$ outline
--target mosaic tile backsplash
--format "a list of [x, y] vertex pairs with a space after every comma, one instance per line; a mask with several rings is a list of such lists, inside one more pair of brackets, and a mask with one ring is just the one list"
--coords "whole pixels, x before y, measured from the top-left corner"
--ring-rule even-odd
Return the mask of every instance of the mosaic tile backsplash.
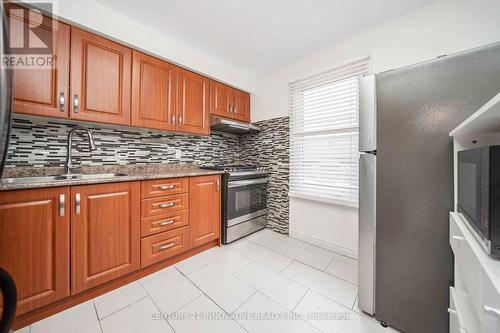
[[[270, 181], [268, 191], [268, 227], [280, 233], [288, 234], [288, 190], [289, 168], [289, 117], [282, 117], [254, 123], [263, 130], [259, 133], [245, 135], [240, 137], [226, 134], [214, 133], [209, 137], [189, 135], [181, 135], [130, 127], [118, 127], [86, 123], [85, 126], [92, 130], [97, 149], [89, 153], [85, 134], [75, 133], [73, 148], [73, 165], [115, 165], [153, 163], [196, 163], [200, 165], [221, 164], [253, 164], [270, 170]], [[15, 116], [12, 129], [6, 167], [45, 167], [64, 166], [66, 157], [67, 133], [78, 124], [56, 119], [26, 116]], [[181, 150], [182, 158], [176, 158], [175, 150]]]
[[[236, 163], [239, 159], [239, 137], [218, 134], [213, 134], [209, 137], [186, 135], [178, 135], [137, 128], [113, 127], [103, 127], [93, 124], [85, 124], [86, 127], [92, 130], [97, 149], [91, 152], [88, 151], [85, 133], [74, 133], [73, 156], [74, 165], [106, 165], [152, 163], [177, 163], [182, 162], [204, 164]], [[7, 160], [7, 167], [18, 166], [32, 166], [36, 167], [53, 166], [61, 166], [65, 165], [66, 153], [67, 135], [70, 130], [77, 125], [54, 119], [33, 117], [16, 117], [13, 123]], [[181, 150], [182, 155], [180, 159], [175, 157], [176, 149]]]
[[269, 208], [267, 227], [273, 230], [287, 235], [289, 231], [289, 201], [288, 197], [289, 183], [289, 117], [280, 117], [254, 123], [262, 130], [259, 133], [246, 135], [240, 138], [240, 142], [241, 150], [240, 157], [245, 163], [254, 164], [267, 169], [270, 171], [270, 180], [268, 188], [268, 210]]

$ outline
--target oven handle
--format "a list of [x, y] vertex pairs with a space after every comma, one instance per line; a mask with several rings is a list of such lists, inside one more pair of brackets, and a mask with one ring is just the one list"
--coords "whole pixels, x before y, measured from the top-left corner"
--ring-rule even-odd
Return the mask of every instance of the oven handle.
[[228, 182], [228, 188], [241, 187], [249, 185], [263, 184], [268, 182], [269, 180], [269, 178], [259, 178], [257, 179], [248, 180], [232, 181]]

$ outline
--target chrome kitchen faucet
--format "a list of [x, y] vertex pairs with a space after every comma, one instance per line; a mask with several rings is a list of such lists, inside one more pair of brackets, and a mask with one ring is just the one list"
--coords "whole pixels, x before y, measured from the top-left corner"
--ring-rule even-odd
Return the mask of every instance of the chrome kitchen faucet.
[[68, 134], [67, 145], [67, 152], [65, 170], [67, 174], [71, 174], [72, 164], [72, 147], [73, 135], [76, 131], [80, 130], [85, 132], [86, 133], [88, 138], [89, 150], [92, 151], [96, 149], [96, 146], [93, 137], [92, 132], [88, 129], [84, 127], [80, 126], [77, 126], [70, 130]]

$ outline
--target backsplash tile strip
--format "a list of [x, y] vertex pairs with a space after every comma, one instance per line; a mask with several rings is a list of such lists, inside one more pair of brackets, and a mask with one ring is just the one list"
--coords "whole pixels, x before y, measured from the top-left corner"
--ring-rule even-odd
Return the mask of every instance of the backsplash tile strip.
[[289, 200], [288, 196], [289, 182], [289, 117], [280, 117], [272, 119], [253, 123], [261, 129], [260, 133], [244, 135], [240, 138], [241, 154], [241, 160], [246, 163], [253, 164], [270, 170], [270, 180], [268, 188], [268, 216], [267, 227], [273, 230], [287, 235], [289, 231]]
[[[245, 135], [240, 137], [213, 132], [210, 137], [165, 133], [140, 128], [116, 127], [87, 123], [83, 124], [92, 130], [97, 149], [89, 153], [83, 134], [76, 134], [73, 147], [73, 165], [116, 165], [154, 163], [195, 163], [201, 165], [228, 164], [253, 164], [270, 170], [270, 179], [268, 191], [268, 228], [281, 233], [288, 234], [289, 212], [288, 187], [289, 177], [289, 117], [281, 117], [254, 123], [263, 130], [258, 133]], [[14, 116], [6, 167], [61, 167], [65, 165], [67, 134], [77, 123], [57, 119], [26, 116]], [[175, 159], [175, 149], [182, 150], [182, 158]]]
[[[92, 123], [92, 126], [85, 125], [92, 130], [97, 150], [89, 152], [84, 139], [84, 134], [75, 134], [73, 147], [74, 165], [107, 165], [153, 163], [177, 163], [218, 164], [237, 163], [239, 159], [239, 137], [216, 134], [206, 137], [156, 132], [144, 129], [123, 129], [100, 127]], [[66, 123], [62, 120], [38, 118], [30, 118], [23, 116], [23, 118], [15, 117], [13, 123], [6, 167], [24, 166], [43, 167], [63, 166], [66, 158], [67, 133], [77, 125]], [[180, 149], [183, 155], [179, 160], [175, 158], [175, 149]]]

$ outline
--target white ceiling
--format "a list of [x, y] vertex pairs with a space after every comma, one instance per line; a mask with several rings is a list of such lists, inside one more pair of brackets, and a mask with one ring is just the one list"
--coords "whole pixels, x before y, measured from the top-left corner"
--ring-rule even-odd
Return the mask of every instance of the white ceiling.
[[241, 68], [256, 76], [280, 66], [284, 65], [309, 53], [331, 45], [340, 40], [368, 28], [426, 5], [434, 0], [245, 0], [95, 0], [117, 11], [172, 38], [180, 40], [213, 57], [236, 67]]

